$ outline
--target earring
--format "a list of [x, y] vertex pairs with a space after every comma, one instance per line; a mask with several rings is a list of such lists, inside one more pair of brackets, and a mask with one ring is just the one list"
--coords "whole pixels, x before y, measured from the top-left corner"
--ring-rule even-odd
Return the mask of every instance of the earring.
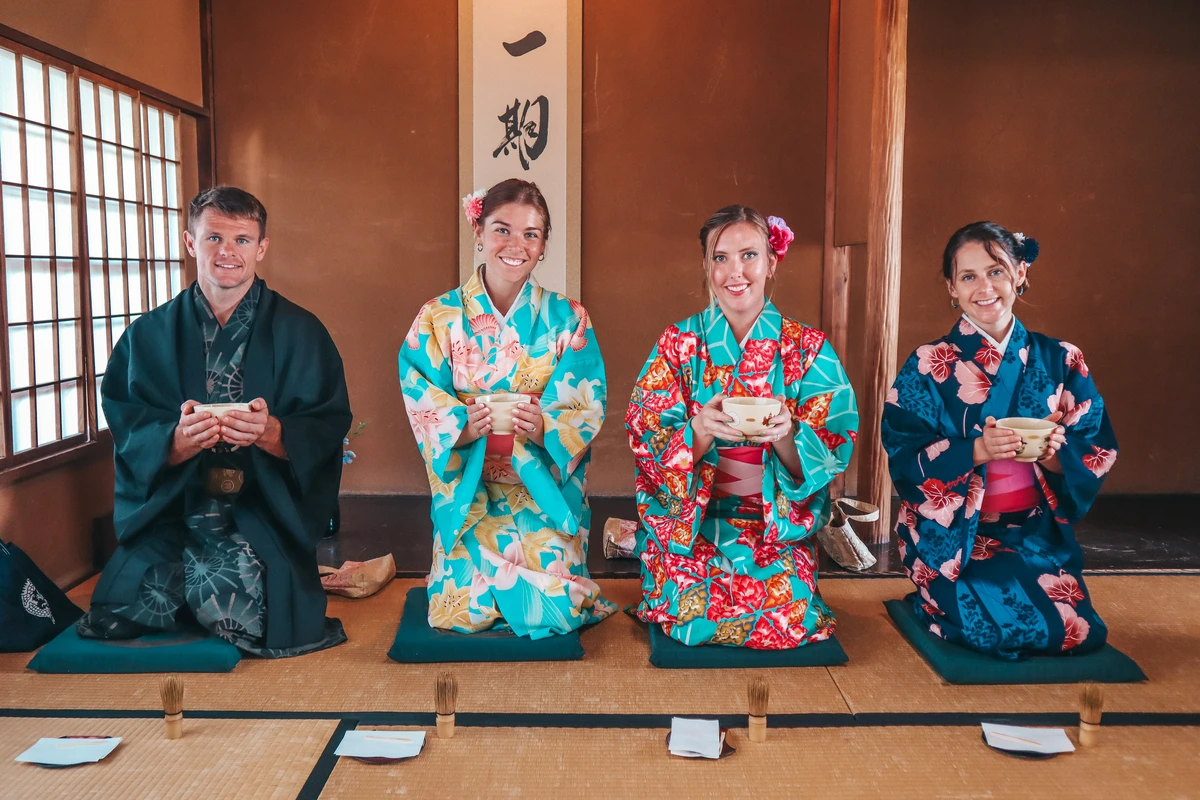
[[480, 244], [478, 245], [477, 246], [477, 251], [482, 252], [483, 248], [483, 246], [484, 245]]
[[959, 309], [960, 307], [959, 303], [955, 299], [951, 299], [951, 303], [950, 304], [952, 309]]
[[540, 255], [538, 260], [539, 262], [543, 262], [545, 260], [545, 256], [544, 253]]
[[1025, 292], [1026, 286], [1023, 284], [1017, 288], [1016, 293], [1018, 296], [1022, 296]]

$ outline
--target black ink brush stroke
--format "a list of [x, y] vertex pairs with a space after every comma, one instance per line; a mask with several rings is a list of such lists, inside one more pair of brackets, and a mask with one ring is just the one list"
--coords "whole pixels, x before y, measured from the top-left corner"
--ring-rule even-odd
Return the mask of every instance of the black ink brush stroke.
[[503, 42], [503, 47], [512, 57], [520, 57], [546, 44], [547, 40], [544, 34], [540, 31], [534, 30], [518, 41], [514, 43]]

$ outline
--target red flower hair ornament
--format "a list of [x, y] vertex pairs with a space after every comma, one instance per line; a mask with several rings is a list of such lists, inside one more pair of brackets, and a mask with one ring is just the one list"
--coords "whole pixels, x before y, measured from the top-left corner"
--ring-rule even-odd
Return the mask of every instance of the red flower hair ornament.
[[790, 244], [795, 238], [793, 232], [782, 218], [769, 215], [767, 222], [769, 232], [768, 241], [769, 246], [775, 254], [778, 260], [783, 260]]

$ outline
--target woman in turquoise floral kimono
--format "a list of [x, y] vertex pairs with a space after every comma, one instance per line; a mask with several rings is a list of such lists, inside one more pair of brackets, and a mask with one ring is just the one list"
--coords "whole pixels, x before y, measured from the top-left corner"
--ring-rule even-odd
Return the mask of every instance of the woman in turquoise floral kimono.
[[[936, 636], [1008, 660], [1032, 654], [1071, 654], [1091, 651], [1105, 644], [1107, 629], [1094, 608], [1082, 576], [1083, 560], [1072, 526], [1088, 511], [1116, 457], [1117, 445], [1104, 404], [1080, 349], [1069, 343], [1027, 330], [1013, 314], [1013, 302], [1028, 289], [1028, 269], [1038, 254], [1037, 242], [988, 221], [964, 226], [951, 237], [943, 256], [943, 271], [953, 308], [963, 313], [946, 336], [918, 348], [902, 367], [885, 403], [881, 434], [901, 504], [896, 531], [905, 568], [919, 591], [910, 596], [917, 614]], [[1016, 461], [1022, 441], [1014, 431], [997, 425], [996, 419], [1021, 416], [1058, 422], [1044, 455], [1035, 462]]]
[[[430, 626], [464, 633], [503, 628], [535, 639], [572, 632], [615, 611], [588, 575], [586, 561], [590, 516], [584, 488], [591, 443], [604, 420], [606, 396], [604, 365], [587, 313], [579, 303], [540, 287], [531, 273], [544, 256], [551, 221], [546, 202], [534, 183], [511, 179], [463, 199], [483, 262], [465, 285], [424, 304], [399, 352], [399, 371], [404, 403], [430, 480], [434, 529], [433, 564], [428, 580]], [[513, 414], [515, 434], [494, 434], [491, 408], [475, 398], [496, 393], [521, 393], [531, 396]]]
[[[706, 309], [664, 331], [639, 376], [625, 420], [636, 461], [636, 493], [641, 522], [637, 538], [644, 592], [637, 615], [687, 645], [715, 644], [763, 649], [788, 649], [830, 637], [836, 621], [817, 589], [817, 548], [811, 536], [830, 518], [828, 485], [849, 463], [858, 422], [854, 393], [836, 354], [821, 332], [782, 315], [764, 293], [793, 235], [782, 220], [740, 205], [719, 210], [701, 229], [700, 237], [711, 303]], [[746, 439], [720, 407], [728, 396], [776, 397], [783, 403], [764, 434]]]

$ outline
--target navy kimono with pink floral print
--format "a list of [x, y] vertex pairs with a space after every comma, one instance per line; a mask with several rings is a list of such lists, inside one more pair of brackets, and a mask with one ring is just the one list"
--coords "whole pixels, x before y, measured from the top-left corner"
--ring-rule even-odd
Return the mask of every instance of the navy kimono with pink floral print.
[[[1117, 445], [1104, 405], [1080, 350], [1068, 343], [1026, 330], [1017, 319], [1003, 355], [964, 316], [947, 336], [921, 347], [907, 359], [886, 399], [881, 436], [889, 457], [890, 472], [901, 502], [896, 529], [902, 561], [918, 592], [912, 596], [917, 613], [933, 633], [949, 641], [1009, 660], [1032, 654], [1083, 653], [1103, 646], [1108, 630], [1093, 607], [1082, 577], [1083, 559], [1072, 526], [1087, 512], [1116, 457]], [[973, 447], [987, 417], [1043, 417], [1062, 410], [1067, 444], [1058, 452], [1062, 475], [1033, 464], [1040, 503], [1030, 510], [1001, 513], [980, 511], [987, 488], [986, 465], [974, 466]]]

